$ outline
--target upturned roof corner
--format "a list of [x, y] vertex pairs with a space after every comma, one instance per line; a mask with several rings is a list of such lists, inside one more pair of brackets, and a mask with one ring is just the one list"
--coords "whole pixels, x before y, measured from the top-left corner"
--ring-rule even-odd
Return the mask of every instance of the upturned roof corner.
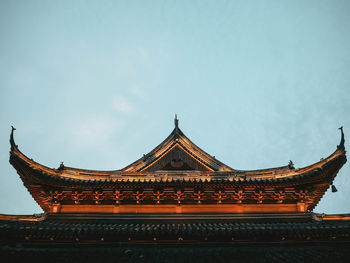
[[16, 129], [15, 127], [11, 126], [11, 130], [10, 139], [11, 150], [15, 149], [13, 148], [18, 148], [18, 145], [15, 144], [14, 137], [14, 132]]
[[337, 147], [337, 149], [345, 152], [345, 138], [343, 130], [343, 126], [342, 125], [339, 129], [341, 132], [341, 139], [340, 143]]

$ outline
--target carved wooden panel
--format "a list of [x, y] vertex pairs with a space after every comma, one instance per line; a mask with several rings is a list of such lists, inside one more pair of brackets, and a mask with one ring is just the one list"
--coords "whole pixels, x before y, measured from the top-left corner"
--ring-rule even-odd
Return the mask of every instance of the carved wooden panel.
[[149, 167], [145, 169], [145, 171], [149, 171], [170, 170], [189, 170], [206, 171], [210, 171], [210, 170], [193, 157], [178, 146], [176, 146]]
[[267, 204], [292, 204], [301, 203], [310, 208], [320, 195], [318, 188], [314, 189], [278, 188], [267, 188], [247, 187], [239, 188], [228, 185], [229, 186], [215, 187], [203, 186], [180, 188], [170, 186], [154, 188], [146, 188], [127, 186], [120, 187], [120, 188], [75, 190], [73, 189], [48, 189], [39, 191], [41, 200], [46, 206], [65, 205], [126, 205], [131, 204], [143, 206], [144, 205], [195, 205], [216, 204], [220, 205], [231, 204]]

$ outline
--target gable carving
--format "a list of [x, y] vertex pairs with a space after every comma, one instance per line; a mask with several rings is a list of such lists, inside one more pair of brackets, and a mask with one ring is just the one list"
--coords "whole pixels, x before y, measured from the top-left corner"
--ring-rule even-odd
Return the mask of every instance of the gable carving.
[[147, 167], [144, 171], [148, 171], [171, 170], [188, 170], [207, 171], [211, 171], [207, 167], [202, 164], [197, 160], [193, 157], [187, 153], [181, 148], [178, 146], [176, 146], [158, 160], [155, 161], [151, 166]]

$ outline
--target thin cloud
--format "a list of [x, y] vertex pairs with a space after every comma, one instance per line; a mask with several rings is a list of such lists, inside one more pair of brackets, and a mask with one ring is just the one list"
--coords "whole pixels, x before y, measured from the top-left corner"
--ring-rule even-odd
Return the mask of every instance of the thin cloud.
[[152, 65], [152, 60], [150, 55], [146, 50], [144, 47], [140, 46], [137, 49], [138, 53], [140, 56], [141, 60], [146, 66], [151, 67]]
[[104, 116], [95, 116], [91, 117], [86, 117], [81, 119], [77, 121], [76, 119], [69, 121], [68, 124], [70, 128], [70, 139], [71, 145], [75, 150], [94, 149], [108, 149], [109, 145], [110, 138], [122, 127], [122, 122], [114, 120], [108, 117]]
[[148, 100], [148, 97], [140, 85], [136, 84], [132, 85], [131, 86], [129, 89], [130, 94], [132, 94], [134, 96], [143, 100]]
[[128, 114], [132, 113], [134, 111], [134, 107], [132, 103], [128, 100], [125, 98], [121, 96], [117, 96], [119, 97], [114, 97], [112, 100], [112, 105], [113, 109], [121, 113]]

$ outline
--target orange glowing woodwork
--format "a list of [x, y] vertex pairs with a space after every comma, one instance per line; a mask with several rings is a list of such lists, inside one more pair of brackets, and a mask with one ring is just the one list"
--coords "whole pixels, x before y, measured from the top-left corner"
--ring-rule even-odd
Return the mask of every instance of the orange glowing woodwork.
[[215, 205], [118, 205], [120, 206], [112, 205], [53, 205], [49, 212], [56, 213], [106, 213], [260, 213], [283, 212], [306, 212], [306, 204], [298, 203], [296, 204], [271, 204], [267, 205], [259, 204], [250, 204], [242, 205], [238, 204], [226, 205], [219, 204]]
[[346, 161], [346, 155], [343, 130], [341, 128], [341, 140], [336, 150], [328, 157], [307, 167], [295, 169], [293, 163], [281, 167], [259, 170], [246, 171], [236, 170], [224, 164], [205, 152], [189, 140], [179, 128], [177, 119], [175, 128], [167, 138], [152, 151], [126, 167], [122, 169], [113, 171], [95, 171], [66, 167], [62, 164], [58, 169], [52, 169], [35, 162], [20, 151], [15, 143], [12, 130], [10, 138], [11, 147], [10, 162], [17, 171], [25, 185], [33, 197], [45, 212], [60, 213], [80, 212], [113, 213], [236, 213], [301, 212], [311, 211], [317, 204], [334, 179], [340, 169]]

